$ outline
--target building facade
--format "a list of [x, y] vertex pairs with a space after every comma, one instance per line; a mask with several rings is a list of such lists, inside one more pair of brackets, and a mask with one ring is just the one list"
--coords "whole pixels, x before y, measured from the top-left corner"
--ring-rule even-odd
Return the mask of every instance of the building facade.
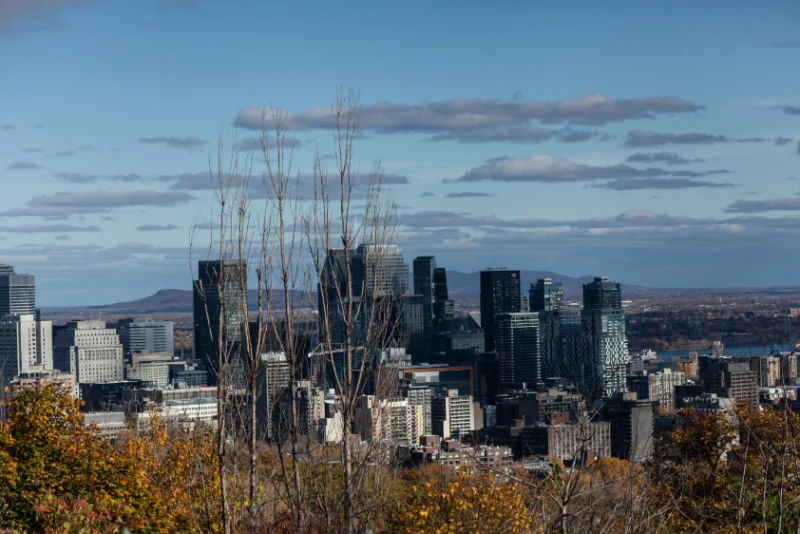
[[626, 333], [625, 317], [622, 305], [620, 284], [610, 281], [604, 277], [596, 277], [593, 282], [584, 285], [583, 292], [584, 308], [582, 312], [583, 334], [587, 342], [586, 350], [582, 351], [583, 359], [580, 371], [579, 383], [588, 397], [609, 397], [616, 393], [626, 391], [627, 368], [630, 361]]
[[216, 385], [219, 379], [217, 365], [220, 339], [230, 362], [231, 375], [230, 380], [235, 384], [240, 381], [240, 353], [244, 326], [244, 311], [247, 304], [247, 266], [245, 261], [225, 260], [199, 261], [198, 266], [198, 277], [193, 284], [194, 359], [203, 362], [208, 372], [208, 383]]
[[454, 436], [459, 436], [476, 429], [472, 395], [460, 395], [457, 389], [449, 389], [433, 397], [431, 401], [432, 425], [433, 433], [445, 439]]
[[675, 388], [686, 383], [687, 379], [685, 373], [680, 371], [674, 371], [666, 367], [663, 371], [640, 376], [630, 376], [627, 378], [628, 384], [628, 390], [636, 392], [639, 399], [647, 399], [656, 407], [665, 412], [672, 412], [675, 408]]
[[33, 314], [23, 314], [21, 315], [7, 315], [0, 318], [0, 386], [9, 385], [16, 376], [34, 371], [53, 369], [52, 322], [37, 320], [37, 316]]
[[171, 369], [174, 368], [179, 371], [185, 369], [185, 362], [174, 361], [171, 353], [165, 352], [160, 353], [140, 352], [136, 352], [131, 355], [130, 361], [125, 365], [125, 378], [128, 380], [139, 380], [151, 384], [155, 387], [166, 387], [170, 384]]
[[408, 398], [379, 399], [370, 395], [365, 395], [358, 398], [357, 409], [357, 427], [362, 439], [369, 440], [389, 441], [406, 444], [416, 444], [420, 436], [424, 435], [423, 414], [423, 407], [419, 405], [410, 403]]
[[563, 289], [561, 283], [553, 283], [551, 278], [538, 279], [536, 283], [531, 284], [529, 292], [529, 297], [530, 311], [536, 312], [545, 311], [556, 311], [562, 308], [563, 300]]
[[640, 463], [649, 459], [653, 451], [653, 418], [652, 405], [648, 399], [638, 399], [636, 392], [616, 393], [612, 398], [606, 400], [600, 410], [600, 415], [602, 419], [610, 424], [611, 440], [611, 454], [616, 457], [629, 460], [635, 463]]
[[414, 259], [413, 264], [413, 282], [414, 294], [421, 297], [422, 311], [422, 321], [426, 339], [429, 339], [431, 331], [434, 311], [434, 304], [435, 300], [434, 291], [434, 271], [436, 268], [435, 256], [421, 256]]
[[107, 327], [116, 329], [123, 347], [123, 352], [126, 359], [130, 358], [134, 352], [166, 353], [172, 358], [174, 354], [173, 321], [158, 321], [148, 318], [129, 318], [110, 323]]
[[523, 384], [532, 387], [542, 379], [539, 337], [539, 317], [537, 312], [519, 312], [517, 313], [499, 313], [494, 316], [494, 323], [495, 351], [497, 355], [498, 367], [498, 375], [500, 386], [507, 389], [518, 388]]
[[481, 323], [484, 333], [484, 346], [486, 351], [491, 352], [495, 351], [495, 343], [494, 320], [495, 315], [502, 313], [516, 313], [520, 311], [520, 278], [519, 271], [493, 269], [480, 272], [480, 305]]
[[111, 382], [116, 382], [124, 380], [123, 351], [116, 331], [107, 327], [104, 321], [73, 321], [58, 329], [54, 341], [53, 357], [54, 369], [75, 375], [77, 384]]
[[13, 266], [5, 264], [0, 264], [0, 317], [7, 315], [31, 315], [35, 314], [35, 280], [33, 275], [15, 273]]

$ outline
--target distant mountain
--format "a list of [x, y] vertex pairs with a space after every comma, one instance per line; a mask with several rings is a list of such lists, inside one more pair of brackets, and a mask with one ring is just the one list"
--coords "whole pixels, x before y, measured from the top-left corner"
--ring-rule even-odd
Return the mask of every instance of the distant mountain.
[[[84, 306], [64, 308], [44, 308], [54, 313], [69, 313], [77, 311], [91, 312], [96, 311], [108, 315], [182, 313], [192, 313], [192, 290], [163, 289], [147, 297], [133, 301], [97, 306]], [[800, 287], [755, 287], [704, 289], [654, 288], [625, 284], [623, 280], [623, 298], [664, 297], [734, 295], [756, 294], [762, 295], [800, 294]], [[562, 283], [565, 295], [571, 299], [580, 301], [583, 284], [591, 282], [592, 276], [571, 277], [547, 271], [524, 271], [520, 272], [522, 291], [526, 292], [532, 283], [541, 278], [550, 278], [555, 282]], [[447, 275], [449, 292], [454, 299], [468, 302], [478, 298], [480, 291], [480, 272], [466, 273], [448, 270]], [[293, 298], [302, 306], [316, 306], [316, 297], [314, 293], [295, 292]], [[252, 311], [257, 306], [257, 296], [254, 289], [248, 292], [248, 303]], [[276, 307], [282, 307], [282, 292], [276, 292]]]
[[[112, 304], [86, 307], [85, 309], [101, 311], [105, 313], [122, 314], [185, 313], [192, 312], [193, 306], [193, 295], [191, 290], [169, 289], [162, 289], [152, 295], [137, 300]], [[316, 298], [312, 295], [305, 294], [301, 292], [294, 292], [294, 298], [304, 306], [310, 302], [316, 305]], [[256, 290], [249, 290], [248, 295], [248, 305], [252, 310], [257, 308], [258, 296]], [[282, 292], [276, 295], [276, 305], [282, 306], [283, 298]]]

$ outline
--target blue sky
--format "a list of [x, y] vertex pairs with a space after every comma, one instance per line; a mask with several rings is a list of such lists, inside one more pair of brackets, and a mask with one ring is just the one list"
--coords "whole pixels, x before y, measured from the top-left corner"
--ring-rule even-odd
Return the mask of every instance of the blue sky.
[[191, 224], [208, 220], [212, 195], [200, 185], [219, 136], [243, 142], [257, 136], [262, 107], [275, 106], [291, 112], [290, 134], [301, 142], [295, 153], [295, 169], [309, 171], [315, 149], [330, 149], [328, 122], [307, 111], [331, 105], [339, 84], [358, 90], [363, 101], [363, 138], [356, 147], [363, 169], [378, 157], [396, 183], [393, 188], [403, 219], [397, 239], [409, 261], [419, 254], [435, 254], [440, 265], [469, 272], [490, 266], [554, 271], [569, 275], [603, 274], [628, 283], [664, 287], [800, 285], [797, 239], [800, 228], [800, 5], [795, 1], [613, 2], [535, 2], [531, 0], [476, 0], [392, 3], [357, 1], [341, 2], [4, 0], [0, 2], [0, 62], [3, 74], [0, 120], [0, 261], [36, 275], [40, 305], [92, 304], [137, 298], [164, 287], [190, 288], [188, 241]]

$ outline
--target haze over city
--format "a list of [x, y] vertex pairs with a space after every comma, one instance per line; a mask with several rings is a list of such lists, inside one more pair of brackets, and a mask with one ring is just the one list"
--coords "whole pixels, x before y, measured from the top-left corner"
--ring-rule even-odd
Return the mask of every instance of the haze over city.
[[[169, 0], [139, 1], [0, 2], [0, 52], [5, 80], [0, 113], [0, 258], [22, 272], [36, 273], [40, 306], [100, 304], [143, 297], [161, 288], [190, 289], [188, 245], [191, 225], [209, 220], [212, 198], [208, 176], [209, 159], [216, 164], [218, 138], [222, 134], [228, 156], [235, 142], [245, 155], [258, 149], [264, 107], [287, 109], [295, 171], [310, 172], [315, 149], [329, 157], [333, 138], [326, 113], [340, 84], [359, 91], [363, 106], [357, 156], [365, 172], [380, 158], [403, 218], [397, 241], [407, 261], [420, 254], [435, 254], [440, 266], [469, 273], [490, 267], [551, 271], [571, 276], [608, 275], [624, 283], [656, 287], [797, 286], [800, 172], [800, 101], [797, 94], [800, 51], [797, 29], [800, 4], [751, 2], [583, 3], [575, 10], [533, 1], [410, 2], [391, 6], [363, 1], [287, 3]], [[259, 176], [266, 168], [256, 153], [253, 173]]]

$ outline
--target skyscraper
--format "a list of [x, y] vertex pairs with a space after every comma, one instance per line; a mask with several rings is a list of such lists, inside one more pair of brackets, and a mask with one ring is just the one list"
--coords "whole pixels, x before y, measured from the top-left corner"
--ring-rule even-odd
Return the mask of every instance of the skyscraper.
[[409, 292], [409, 269], [397, 245], [384, 245], [360, 244], [352, 257], [353, 289], [360, 296], [368, 296], [373, 298], [399, 296]]
[[431, 256], [419, 256], [413, 260], [413, 282], [414, 294], [422, 296], [423, 314], [423, 327], [427, 335], [430, 332], [435, 300], [434, 291], [434, 271], [436, 267], [435, 257]]
[[246, 265], [244, 261], [229, 260], [200, 261], [198, 265], [198, 279], [194, 281], [193, 288], [194, 348], [195, 358], [203, 362], [209, 371], [209, 384], [217, 384], [217, 359], [219, 336], [230, 359], [234, 376], [238, 374], [236, 369], [240, 356], [240, 345], [243, 336], [244, 320], [244, 312], [247, 305], [246, 286]]
[[626, 334], [625, 316], [621, 304], [621, 293], [620, 284], [610, 281], [604, 277], [596, 277], [593, 282], [584, 285], [584, 309], [582, 313], [583, 332], [588, 346], [582, 352], [583, 358], [579, 384], [588, 397], [598, 396], [609, 397], [615, 393], [620, 393], [626, 391], [626, 368], [629, 362], [629, 357]]
[[583, 285], [583, 302], [585, 310], [609, 310], [622, 308], [621, 301], [621, 284], [611, 281], [606, 277], [595, 277], [593, 282]]
[[39, 321], [36, 315], [24, 314], [22, 315], [7, 315], [0, 318], [0, 387], [9, 385], [14, 378], [22, 374], [53, 369], [52, 325], [51, 321]]
[[435, 320], [444, 320], [451, 319], [454, 314], [454, 303], [449, 297], [446, 272], [446, 268], [435, 268], [433, 277], [434, 283], [434, 311], [433, 315]]
[[0, 264], [0, 316], [16, 314], [16, 315], [31, 314], [35, 314], [35, 281], [33, 275], [23, 274], [18, 274], [14, 272], [13, 266], [4, 264]]
[[[385, 319], [390, 313], [393, 318], [402, 320], [402, 314], [397, 313], [401, 308], [400, 298], [409, 294], [409, 269], [397, 245], [377, 245], [361, 244], [356, 250], [349, 253], [349, 266], [346, 252], [341, 249], [330, 250], [320, 281], [318, 303], [320, 317], [326, 318], [331, 330], [331, 342], [335, 344], [343, 344], [345, 335], [343, 312], [352, 307], [358, 315], [353, 317], [354, 321], [352, 334], [353, 342], [360, 343], [366, 334], [367, 322], [373, 316]], [[347, 275], [349, 269], [352, 294], [352, 301], [348, 303]], [[420, 302], [413, 302], [413, 306], [418, 306]], [[418, 317], [416, 311], [412, 317]], [[382, 310], [375, 306], [383, 306]]]
[[563, 299], [563, 289], [561, 283], [553, 283], [551, 278], [543, 278], [530, 285], [529, 295], [530, 311], [554, 311], [558, 310], [562, 307]]
[[520, 311], [520, 286], [519, 271], [511, 271], [500, 269], [481, 270], [480, 279], [480, 301], [481, 325], [484, 331], [485, 345], [485, 351], [490, 352], [495, 350], [494, 315], [501, 313], [516, 313]]
[[498, 378], [501, 387], [509, 389], [519, 389], [523, 383], [530, 388], [535, 386], [541, 379], [541, 366], [539, 340], [539, 329], [538, 314], [534, 312], [519, 312], [517, 313], [502, 313], [494, 315], [495, 341], [495, 346], [498, 364]]

